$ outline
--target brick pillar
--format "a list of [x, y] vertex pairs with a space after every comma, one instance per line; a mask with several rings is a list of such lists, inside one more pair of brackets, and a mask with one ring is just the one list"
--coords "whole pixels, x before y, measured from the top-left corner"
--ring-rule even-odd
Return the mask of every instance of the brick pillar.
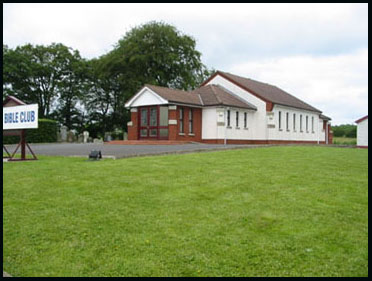
[[137, 108], [132, 108], [131, 111], [131, 120], [132, 121], [128, 122], [128, 140], [138, 140], [138, 115]]
[[178, 129], [177, 106], [169, 106], [168, 117], [169, 136], [169, 140], [176, 140], [177, 138]]
[[333, 144], [333, 131], [331, 131], [331, 126], [332, 125], [328, 124], [328, 144]]

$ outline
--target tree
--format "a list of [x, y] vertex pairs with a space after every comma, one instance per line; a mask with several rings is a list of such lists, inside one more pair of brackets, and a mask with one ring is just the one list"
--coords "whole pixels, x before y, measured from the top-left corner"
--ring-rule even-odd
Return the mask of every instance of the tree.
[[356, 136], [357, 125], [347, 124], [341, 124], [343, 125], [332, 126], [332, 130], [335, 137], [344, 137], [355, 138]]
[[82, 107], [82, 100], [87, 89], [87, 77], [86, 73], [87, 69], [87, 62], [82, 59], [78, 51], [74, 51], [71, 53], [66, 54], [66, 57], [62, 66], [61, 77], [60, 81], [58, 83], [58, 103], [54, 115], [58, 121], [68, 127], [68, 129], [76, 129], [81, 132], [82, 128], [83, 114], [79, 106]]
[[54, 43], [48, 46], [26, 44], [26, 45], [16, 47], [14, 50], [10, 49], [3, 45], [3, 89], [5, 88], [7, 93], [11, 93], [20, 99], [27, 103], [38, 103], [39, 107], [39, 114], [40, 118], [49, 117], [52, 111], [53, 103], [58, 98], [58, 89], [61, 85], [61, 82], [64, 78], [65, 71], [71, 56], [70, 49], [62, 44]]
[[194, 39], [190, 36], [181, 34], [174, 26], [168, 24], [156, 22], [151, 22], [132, 29], [118, 42], [113, 51], [110, 52], [107, 57], [108, 71], [117, 74], [122, 86], [129, 92], [128, 95], [133, 95], [135, 91], [146, 83], [186, 90], [190, 90], [196, 87], [210, 74], [205, 66], [201, 61], [201, 53], [195, 49], [196, 43]]
[[188, 90], [192, 90], [201, 84], [211, 73], [201, 61], [201, 53], [196, 50], [196, 41], [190, 36], [181, 34], [174, 26], [168, 24], [157, 22], [149, 22], [149, 23], [135, 27], [128, 32], [116, 45], [112, 51], [100, 58], [100, 74], [111, 79], [112, 106], [115, 126], [126, 127], [126, 123], [129, 119], [129, 115], [124, 107], [126, 101], [131, 97], [146, 83], [173, 88]]
[[[112, 129], [112, 120], [111, 116], [113, 109], [112, 105], [114, 100], [114, 95], [112, 85], [113, 80], [103, 72], [101, 70], [101, 65], [102, 63], [100, 59], [93, 59], [88, 62], [88, 66], [86, 74], [88, 80], [87, 93], [84, 98], [84, 104], [86, 108], [89, 113], [89, 120], [90, 126], [98, 122], [100, 128], [99, 132], [103, 137], [105, 132]], [[95, 124], [93, 127], [97, 127]]]

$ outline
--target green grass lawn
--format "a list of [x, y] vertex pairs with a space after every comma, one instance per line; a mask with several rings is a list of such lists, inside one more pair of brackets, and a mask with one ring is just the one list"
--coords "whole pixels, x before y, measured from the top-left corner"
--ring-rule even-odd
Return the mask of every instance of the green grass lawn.
[[309, 146], [283, 146], [250, 149], [132, 158], [117, 160], [88, 161], [84, 158], [52, 157], [41, 156], [39, 161], [3, 163], [3, 269], [14, 276], [368, 276], [368, 149], [359, 149]]
[[340, 137], [333, 137], [333, 144], [344, 145], [355, 145], [357, 144], [357, 140], [356, 138]]

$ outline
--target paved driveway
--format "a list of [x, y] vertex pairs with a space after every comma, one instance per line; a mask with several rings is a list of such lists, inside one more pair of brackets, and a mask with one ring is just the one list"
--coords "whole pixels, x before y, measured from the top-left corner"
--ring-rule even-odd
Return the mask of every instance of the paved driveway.
[[[91, 150], [100, 150], [103, 157], [120, 158], [131, 157], [143, 155], [149, 155], [173, 153], [183, 153], [201, 151], [231, 149], [250, 147], [256, 147], [259, 145], [229, 145], [205, 144], [191, 143], [193, 144], [167, 145], [119, 145], [97, 144], [89, 143], [85, 144], [79, 143], [53, 143], [49, 144], [29, 144], [36, 155], [72, 156], [88, 156]], [[15, 150], [15, 145], [6, 145], [7, 149], [11, 153]], [[20, 153], [20, 148], [17, 152]], [[26, 150], [28, 154], [27, 147]]]

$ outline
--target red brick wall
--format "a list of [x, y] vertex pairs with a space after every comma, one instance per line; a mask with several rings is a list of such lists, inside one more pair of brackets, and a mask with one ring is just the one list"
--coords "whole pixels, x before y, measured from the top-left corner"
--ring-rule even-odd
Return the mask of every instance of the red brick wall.
[[331, 126], [332, 125], [328, 124], [328, 144], [333, 144], [333, 132], [331, 130]]
[[[169, 131], [168, 139], [171, 140], [175, 140], [177, 139], [178, 127], [176, 123], [175, 125], [169, 124], [168, 129], [169, 127]], [[177, 115], [178, 111], [177, 109], [175, 110], [169, 110], [168, 115], [168, 120], [178, 120]], [[177, 122], [178, 124], [178, 121]]]
[[[189, 112], [191, 108], [187, 107], [182, 107], [184, 110], [184, 135], [180, 135], [180, 114], [179, 112], [181, 107], [177, 106], [177, 117], [176, 115], [177, 125], [173, 126], [176, 127], [176, 140], [179, 141], [192, 141], [199, 142], [201, 141], [202, 119], [202, 109], [200, 108], [192, 108], [193, 112], [193, 134], [195, 135], [189, 135]], [[168, 118], [171, 119], [175, 119], [173, 118]]]
[[138, 112], [131, 112], [131, 116], [132, 126], [128, 126], [128, 140], [138, 140]]

